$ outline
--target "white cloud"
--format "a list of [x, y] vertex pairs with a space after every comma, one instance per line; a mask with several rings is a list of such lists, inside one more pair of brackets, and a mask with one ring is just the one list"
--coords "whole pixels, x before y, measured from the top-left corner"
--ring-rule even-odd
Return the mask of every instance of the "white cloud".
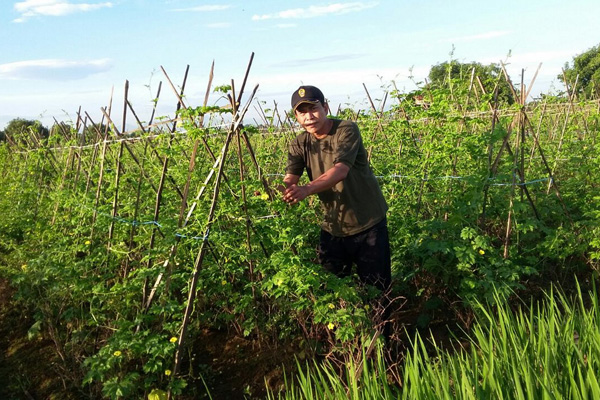
[[68, 1], [54, 0], [25, 0], [25, 1], [14, 3], [14, 10], [20, 14], [20, 17], [12, 21], [15, 22], [23, 22], [32, 17], [41, 16], [62, 16], [79, 12], [85, 12], [92, 11], [103, 8], [109, 8], [113, 6], [113, 3], [109, 2], [99, 3], [72, 3]]
[[81, 79], [94, 74], [107, 71], [113, 66], [109, 59], [100, 59], [88, 61], [74, 61], [55, 59], [41, 59], [39, 60], [32, 60], [22, 61], [4, 64], [0, 64], [0, 79], [32, 79], [58, 81], [63, 81]]
[[467, 42], [488, 39], [505, 36], [510, 34], [510, 31], [489, 31], [491, 32], [486, 32], [474, 35], [463, 36], [459, 37], [450, 38], [442, 40], [442, 42], [454, 43], [461, 42]]
[[253, 15], [252, 20], [284, 19], [310, 18], [333, 14], [342, 14], [361, 11], [367, 9], [377, 6], [378, 3], [350, 2], [352, 3], [336, 3], [324, 6], [310, 6], [306, 8], [302, 8], [290, 9], [271, 14]]
[[192, 7], [186, 8], [173, 9], [170, 11], [179, 12], [205, 12], [220, 11], [225, 10], [231, 8], [231, 5], [203, 5], [201, 6]]

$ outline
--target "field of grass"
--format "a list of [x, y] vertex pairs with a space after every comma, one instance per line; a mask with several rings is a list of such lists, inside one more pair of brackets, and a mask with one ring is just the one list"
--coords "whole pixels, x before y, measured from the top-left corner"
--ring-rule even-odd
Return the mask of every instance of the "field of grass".
[[[44, 391], [22, 365], [6, 385], [7, 393], [54, 393], [64, 398], [143, 398], [168, 392], [180, 399], [237, 396], [252, 398], [365, 398], [595, 398], [598, 394], [598, 307], [594, 287], [600, 259], [600, 161], [596, 142], [600, 133], [600, 102], [550, 96], [526, 105], [515, 87], [513, 103], [495, 103], [492, 87], [454, 80], [426, 88], [418, 95], [389, 90], [388, 104], [361, 112], [340, 108], [335, 115], [357, 121], [390, 210], [388, 216], [392, 250], [393, 286], [391, 291], [393, 336], [385, 348], [376, 338], [377, 291], [359, 285], [354, 277], [342, 279], [326, 274], [314, 261], [319, 221], [318, 201], [314, 198], [292, 207], [282, 202], [274, 188], [285, 168], [287, 143], [298, 130], [287, 115], [261, 108], [264, 122], [258, 126], [242, 125], [244, 113], [252, 103], [181, 108], [178, 120], [140, 123], [137, 131], [123, 133], [107, 119], [96, 125], [86, 119], [52, 128], [48, 139], [27, 131], [0, 144], [0, 275], [10, 286], [14, 319], [24, 323], [30, 340], [44, 343], [55, 368], [54, 385]], [[216, 89], [230, 99], [242, 99], [229, 85]], [[578, 293], [577, 276], [585, 289]]]

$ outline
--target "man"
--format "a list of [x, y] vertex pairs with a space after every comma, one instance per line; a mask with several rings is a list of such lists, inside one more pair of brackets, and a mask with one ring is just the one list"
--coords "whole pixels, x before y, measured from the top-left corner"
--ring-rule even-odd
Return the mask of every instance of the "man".
[[[329, 108], [320, 89], [313, 86], [301, 86], [292, 95], [291, 104], [295, 117], [304, 130], [289, 145], [288, 160], [284, 182], [283, 200], [291, 204], [297, 203], [316, 193], [320, 199], [324, 214], [318, 250], [318, 258], [323, 267], [341, 277], [351, 275], [352, 264], [356, 264], [358, 276], [364, 282], [385, 291], [391, 284], [390, 251], [386, 217], [388, 207], [369, 164], [366, 151], [357, 125], [352, 122], [328, 118]], [[310, 182], [305, 185], [297, 184], [306, 169]]]

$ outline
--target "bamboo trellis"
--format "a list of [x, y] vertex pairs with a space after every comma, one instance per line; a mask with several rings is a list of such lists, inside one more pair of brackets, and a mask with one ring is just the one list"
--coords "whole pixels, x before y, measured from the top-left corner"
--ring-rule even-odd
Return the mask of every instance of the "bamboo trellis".
[[[168, 152], [160, 154], [154, 139], [167, 136], [167, 150], [177, 144], [176, 128], [182, 119], [177, 116], [155, 123], [156, 104], [161, 94], [162, 81], [159, 85], [154, 106], [147, 124], [142, 123], [129, 100], [129, 82], [125, 83], [121, 129], [116, 127], [112, 117], [113, 101], [112, 94], [107, 106], [102, 108], [102, 121], [96, 125], [87, 112], [78, 111], [75, 129], [69, 130], [57, 122], [53, 134], [72, 144], [64, 147], [47, 147], [42, 138], [32, 132], [24, 137], [22, 142], [7, 138], [11, 157], [20, 157], [26, 161], [31, 155], [31, 149], [40, 148], [46, 157], [46, 166], [39, 171], [40, 196], [46, 196], [50, 190], [74, 190], [85, 178], [85, 197], [93, 191], [90, 221], [92, 238], [105, 234], [98, 220], [100, 207], [110, 201], [110, 219], [106, 244], [108, 256], [114, 249], [113, 241], [119, 217], [130, 217], [134, 222], [139, 219], [141, 186], [147, 185], [155, 196], [152, 211], [151, 236], [145, 248], [153, 251], [158, 239], [166, 237], [159, 223], [163, 218], [164, 194], [169, 186], [179, 201], [176, 229], [181, 232], [195, 218], [198, 204], [207, 194], [212, 184], [212, 196], [203, 231], [200, 244], [189, 280], [189, 288], [174, 361], [173, 377], [179, 372], [196, 295], [198, 276], [206, 256], [211, 251], [209, 237], [213, 226], [223, 183], [231, 191], [225, 166], [233, 143], [237, 147], [240, 191], [234, 195], [239, 199], [245, 219], [245, 243], [251, 252], [253, 244], [250, 237], [256, 234], [253, 218], [247, 206], [246, 182], [249, 169], [254, 168], [268, 196], [273, 199], [274, 193], [266, 179], [243, 124], [257, 90], [257, 85], [243, 104], [243, 96], [252, 63], [252, 55], [240, 91], [236, 93], [235, 82], [231, 80], [231, 93], [228, 98], [233, 117], [227, 124], [225, 141], [219, 151], [214, 150], [204, 136], [198, 137], [185, 155], [187, 166], [185, 181], [179, 183], [171, 173], [173, 159]], [[589, 107], [600, 108], [600, 102], [577, 104], [570, 93], [568, 108], [554, 109], [554, 105], [545, 103], [537, 124], [533, 121], [526, 101], [537, 77], [537, 71], [526, 89], [522, 72], [520, 92], [516, 90], [503, 66], [503, 78], [509, 82], [512, 94], [520, 109], [500, 110], [496, 101], [490, 102], [488, 112], [472, 112], [467, 110], [469, 101], [487, 93], [481, 81], [472, 73], [468, 97], [458, 108], [457, 115], [464, 120], [468, 117], [489, 118], [491, 132], [502, 122], [511, 119], [498, 149], [490, 142], [487, 153], [489, 179], [496, 177], [501, 162], [510, 162], [513, 174], [504, 235], [504, 257], [507, 257], [514, 226], [513, 202], [518, 198], [517, 186], [523, 203], [527, 201], [536, 218], [540, 218], [536, 202], [525, 184], [530, 170], [537, 161], [533, 156], [537, 152], [548, 178], [548, 191], [552, 190], [562, 205], [565, 215], [570, 216], [555, 177], [560, 151], [552, 161], [547, 159], [542, 145], [541, 134], [542, 121], [553, 118], [550, 133], [558, 138], [562, 147], [567, 125], [577, 109], [584, 111]], [[140, 313], [146, 313], [157, 299], [168, 294], [181, 236], [177, 236], [160, 263], [151, 256], [144, 261], [147, 267], [156, 267], [158, 272], [154, 281], [147, 280], [140, 292]], [[272, 116], [268, 117], [259, 102], [258, 107], [262, 122], [263, 134], [284, 134], [288, 138], [294, 135], [294, 124], [275, 102]], [[382, 112], [387, 98], [376, 108], [365, 86], [372, 110], [376, 118], [376, 127], [371, 139], [384, 132], [390, 122], [387, 115]], [[427, 178], [430, 153], [423, 153], [416, 210], [419, 215]], [[178, 91], [165, 70], [161, 68], [176, 98], [176, 110], [188, 107], [184, 96], [189, 66]], [[211, 168], [197, 188], [193, 187], [193, 177], [201, 150]], [[119, 213], [127, 199], [120, 197], [120, 189], [128, 184], [134, 187], [133, 211], [128, 215]], [[127, 249], [133, 254], [139, 225], [131, 224], [128, 232]], [[485, 225], [490, 184], [485, 184], [483, 192], [481, 226]], [[132, 136], [126, 129], [127, 118], [133, 117], [140, 135]], [[203, 105], [208, 103], [215, 68], [212, 63]], [[125, 278], [131, 271], [131, 260], [128, 256], [119, 275]], [[54, 204], [52, 225], [55, 221], [63, 205], [58, 198]], [[55, 175], [54, 187], [47, 187], [41, 183], [47, 175]], [[460, 135], [472, 134], [461, 124], [455, 148], [461, 147]], [[450, 168], [452, 175], [456, 175], [458, 159], [454, 154]], [[409, 128], [430, 120], [406, 119]], [[193, 121], [195, 128], [203, 128], [205, 121], [203, 116]], [[111, 168], [114, 175], [112, 191], [106, 188], [111, 184], [108, 175]], [[254, 279], [254, 265], [251, 259], [248, 265], [250, 277]], [[396, 152], [391, 146], [385, 145], [380, 151]], [[251, 161], [247, 166], [242, 156], [244, 150]], [[448, 198], [456, 186], [450, 185], [447, 190]], [[149, 172], [159, 165], [160, 175]], [[195, 188], [198, 194], [190, 201], [190, 194]], [[416, 145], [420, 139], [414, 135], [410, 138]], [[70, 204], [66, 209], [69, 216], [74, 210]], [[258, 239], [267, 258], [269, 252]], [[85, 131], [94, 133], [90, 139], [84, 135]], [[92, 151], [91, 157], [83, 157], [86, 151]], [[527, 150], [527, 139], [534, 141]], [[133, 146], [141, 141], [144, 146]], [[583, 135], [590, 129], [586, 126]], [[93, 172], [99, 170], [97, 178]]]

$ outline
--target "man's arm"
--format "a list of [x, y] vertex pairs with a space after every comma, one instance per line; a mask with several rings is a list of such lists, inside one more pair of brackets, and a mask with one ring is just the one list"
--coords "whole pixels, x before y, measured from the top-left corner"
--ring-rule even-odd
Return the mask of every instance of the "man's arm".
[[284, 183], [287, 187], [284, 192], [283, 200], [289, 203], [295, 203], [304, 199], [310, 195], [319, 193], [331, 188], [344, 179], [345, 179], [349, 171], [350, 167], [342, 163], [337, 163], [318, 178], [306, 185], [297, 185], [300, 177], [291, 174], [287, 174], [284, 179]]
[[287, 173], [289, 174], [286, 174], [283, 180], [285, 187], [285, 189], [289, 188], [290, 186], [298, 183], [300, 179], [300, 176], [291, 174]]

